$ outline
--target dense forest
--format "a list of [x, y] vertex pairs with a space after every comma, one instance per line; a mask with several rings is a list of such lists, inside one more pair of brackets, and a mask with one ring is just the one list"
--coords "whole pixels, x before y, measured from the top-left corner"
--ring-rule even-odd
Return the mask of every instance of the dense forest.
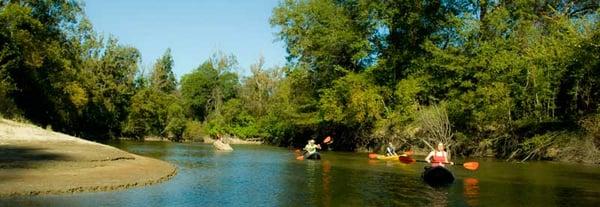
[[286, 66], [265, 69], [263, 59], [250, 67], [251, 75], [241, 77], [235, 55], [219, 53], [198, 62], [199, 66], [177, 80], [172, 71], [174, 62], [169, 49], [147, 70], [140, 66], [141, 54], [135, 47], [121, 44], [116, 37], [99, 35], [84, 14], [82, 2], [72, 0], [0, 0], [0, 113], [2, 117], [27, 120], [47, 128], [95, 140], [129, 137], [141, 139], [148, 136], [162, 136], [177, 141], [221, 134], [242, 138], [262, 138], [265, 142], [281, 146], [300, 145], [313, 138], [319, 142], [327, 135], [334, 136], [333, 148], [337, 150], [372, 150], [387, 142], [393, 142], [404, 148], [425, 148], [440, 140], [447, 143], [450, 151], [465, 156], [494, 156], [507, 159], [576, 159], [587, 163], [600, 159], [600, 1], [535, 0], [283, 0], [273, 11], [270, 22], [277, 32], [275, 38], [285, 43], [288, 54]]

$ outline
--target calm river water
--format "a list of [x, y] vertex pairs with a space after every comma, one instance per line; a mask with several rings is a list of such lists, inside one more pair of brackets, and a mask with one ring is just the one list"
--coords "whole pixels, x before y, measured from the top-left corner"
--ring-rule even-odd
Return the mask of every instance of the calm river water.
[[459, 166], [450, 166], [457, 179], [452, 186], [441, 188], [432, 188], [425, 184], [420, 177], [424, 164], [418, 163], [408, 165], [395, 161], [368, 160], [367, 154], [334, 152], [323, 152], [321, 161], [298, 161], [291, 150], [270, 146], [234, 145], [234, 152], [216, 152], [211, 145], [190, 143], [138, 142], [122, 141], [110, 144], [127, 151], [168, 161], [177, 165], [179, 170], [175, 177], [161, 184], [118, 191], [6, 198], [0, 198], [0, 206], [272, 206], [600, 206], [600, 166], [544, 162], [513, 163], [494, 160], [478, 160], [481, 165], [478, 171], [469, 171]]

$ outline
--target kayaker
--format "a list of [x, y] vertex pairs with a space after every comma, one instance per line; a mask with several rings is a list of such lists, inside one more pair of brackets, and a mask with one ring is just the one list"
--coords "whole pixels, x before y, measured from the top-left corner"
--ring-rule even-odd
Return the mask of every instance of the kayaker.
[[306, 150], [306, 155], [304, 156], [309, 156], [315, 153], [316, 153], [317, 149], [321, 149], [320, 145], [315, 144], [315, 142], [312, 138], [311, 140], [309, 140], [307, 145], [304, 148], [305, 152]]
[[386, 148], [386, 156], [398, 156], [395, 151], [395, 149], [392, 143], [393, 142], [389, 142], [387, 147]]
[[444, 144], [440, 142], [437, 146], [436, 150], [431, 151], [425, 159], [427, 162], [432, 164], [432, 167], [442, 166], [443, 168], [445, 163], [448, 164], [448, 163], [452, 165], [454, 164], [453, 162], [449, 162], [448, 158], [447, 153], [444, 149]]

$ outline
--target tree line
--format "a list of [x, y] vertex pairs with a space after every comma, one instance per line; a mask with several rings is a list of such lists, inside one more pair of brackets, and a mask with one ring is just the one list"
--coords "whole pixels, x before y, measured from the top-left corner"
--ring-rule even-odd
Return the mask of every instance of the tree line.
[[270, 22], [277, 31], [276, 38], [285, 43], [288, 54], [286, 66], [265, 69], [263, 59], [250, 67], [251, 74], [242, 78], [236, 70], [239, 66], [234, 55], [216, 53], [177, 81], [172, 71], [174, 62], [169, 49], [157, 60], [147, 74], [140, 69], [140, 53], [136, 48], [120, 44], [114, 36], [106, 38], [96, 33], [77, 1], [62, 0], [30, 1], [14, 1], [2, 0], [0, 5], [0, 113], [6, 117], [21, 116], [43, 126], [51, 125], [53, 129], [93, 139], [128, 137], [162, 136], [180, 140], [225, 134], [242, 138], [261, 138], [269, 143], [284, 146], [304, 144], [308, 139], [333, 135], [335, 150], [370, 150], [391, 141], [405, 148], [425, 147], [439, 141], [446, 142], [452, 152], [464, 155], [487, 155], [518, 160], [552, 158], [591, 160], [600, 158], [600, 115], [598, 108], [600, 101], [600, 57], [599, 3], [595, 1], [548, 0], [544, 1], [518, 0], [493, 1], [441, 0], [414, 1], [410, 0], [283, 0], [273, 11]]

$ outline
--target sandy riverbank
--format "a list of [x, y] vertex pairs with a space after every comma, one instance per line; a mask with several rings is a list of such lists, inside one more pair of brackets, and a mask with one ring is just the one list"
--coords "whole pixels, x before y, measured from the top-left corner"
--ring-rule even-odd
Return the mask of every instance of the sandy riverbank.
[[36, 127], [32, 125], [20, 123], [0, 118], [0, 196], [50, 194], [114, 190], [157, 183], [168, 179], [176, 174], [176, 167], [166, 162], [129, 153], [110, 146], [104, 145]]

